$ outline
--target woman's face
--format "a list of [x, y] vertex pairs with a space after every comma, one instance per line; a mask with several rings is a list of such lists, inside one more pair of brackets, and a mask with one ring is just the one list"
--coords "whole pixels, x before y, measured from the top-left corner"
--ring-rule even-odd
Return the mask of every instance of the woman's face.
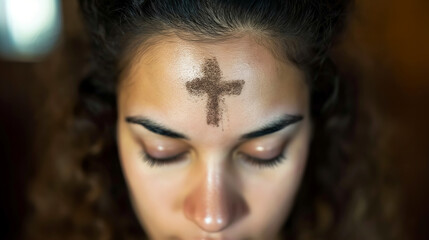
[[293, 64], [275, 58], [270, 51], [247, 36], [216, 43], [188, 42], [177, 38], [163, 38], [144, 52], [139, 59], [134, 59], [130, 70], [118, 88], [118, 110], [117, 131], [121, 162], [136, 214], [151, 239], [179, 239], [183, 240], [222, 239], [236, 240], [253, 239], [275, 239], [290, 211], [305, 168], [311, 130], [311, 122], [309, 112], [309, 94], [303, 73]]

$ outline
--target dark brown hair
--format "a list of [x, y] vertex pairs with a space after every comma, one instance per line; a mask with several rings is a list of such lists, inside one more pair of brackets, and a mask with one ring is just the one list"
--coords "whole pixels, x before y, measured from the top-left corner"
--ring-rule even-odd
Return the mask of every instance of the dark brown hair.
[[80, 83], [74, 113], [67, 121], [67, 130], [63, 141], [51, 144], [55, 149], [46, 155], [34, 182], [30, 197], [34, 207], [34, 212], [28, 223], [28, 235], [33, 239], [55, 239], [59, 238], [84, 239], [128, 239], [141, 238], [144, 234], [131, 208], [126, 187], [119, 163], [115, 140], [116, 108], [116, 89], [121, 75], [127, 68], [135, 50], [153, 36], [174, 35], [190, 41], [220, 41], [247, 33], [253, 33], [276, 54], [291, 61], [306, 73], [311, 95], [311, 112], [313, 120], [314, 132], [307, 169], [294, 208], [283, 229], [283, 234], [291, 239], [392, 239], [391, 231], [385, 223], [386, 212], [382, 206], [383, 195], [379, 167], [371, 153], [371, 146], [376, 139], [370, 127], [371, 119], [366, 119], [358, 105], [357, 83], [351, 79], [346, 80], [339, 77], [329, 54], [337, 35], [343, 27], [349, 4], [346, 0], [175, 0], [80, 0], [81, 7], [91, 41], [92, 57], [88, 74]]

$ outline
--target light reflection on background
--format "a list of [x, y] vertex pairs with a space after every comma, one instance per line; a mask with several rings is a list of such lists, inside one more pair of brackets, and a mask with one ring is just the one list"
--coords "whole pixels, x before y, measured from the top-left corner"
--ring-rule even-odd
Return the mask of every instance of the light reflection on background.
[[23, 61], [34, 61], [46, 54], [54, 47], [59, 37], [61, 29], [61, 25], [60, 0], [0, 0], [0, 54], [2, 58]]

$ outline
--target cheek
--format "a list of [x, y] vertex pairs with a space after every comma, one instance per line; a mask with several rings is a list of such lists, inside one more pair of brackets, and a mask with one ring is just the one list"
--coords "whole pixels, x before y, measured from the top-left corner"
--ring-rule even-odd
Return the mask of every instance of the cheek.
[[[273, 169], [266, 177], [254, 179], [250, 177], [247, 179], [247, 199], [250, 205], [253, 210], [252, 223], [249, 223], [255, 227], [251, 229], [259, 228], [259, 233], [269, 235], [278, 232], [287, 218], [293, 206], [293, 203], [300, 185], [305, 168], [307, 160], [309, 140], [309, 129], [308, 127], [301, 130], [303, 130], [291, 144], [286, 151], [286, 159], [277, 169]], [[265, 229], [260, 229], [262, 227]]]
[[284, 171], [271, 179], [265, 181], [261, 181], [257, 184], [252, 185], [253, 189], [248, 193], [249, 204], [253, 210], [252, 223], [251, 223], [256, 229], [259, 228], [259, 233], [263, 235], [269, 235], [277, 233], [287, 218], [292, 207], [295, 196], [300, 183], [301, 175], [303, 169], [302, 164], [295, 163], [291, 163], [281, 169]]
[[123, 133], [124, 131], [118, 133], [118, 146], [120, 154], [121, 165], [126, 179], [133, 204], [133, 206], [137, 216], [146, 230], [150, 233], [159, 234], [165, 232], [164, 229], [177, 223], [176, 215], [178, 215], [177, 204], [179, 198], [181, 181], [175, 177], [164, 174], [159, 174], [159, 169], [155, 168], [151, 168], [145, 164], [140, 155], [141, 147]]

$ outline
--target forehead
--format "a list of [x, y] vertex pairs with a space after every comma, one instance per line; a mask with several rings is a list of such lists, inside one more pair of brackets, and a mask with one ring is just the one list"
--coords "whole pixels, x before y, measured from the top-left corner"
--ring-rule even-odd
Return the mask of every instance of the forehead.
[[138, 114], [153, 118], [167, 125], [185, 130], [189, 130], [190, 113], [192, 116], [193, 130], [196, 124], [207, 127], [206, 120], [205, 106], [207, 102], [207, 96], [197, 96], [190, 94], [186, 87], [186, 83], [194, 79], [204, 77], [204, 63], [215, 58], [220, 69], [221, 81], [245, 80], [240, 95], [232, 96], [223, 96], [221, 104], [225, 109], [220, 125], [224, 128], [234, 127], [235, 125], [246, 126], [253, 128], [259, 124], [263, 124], [266, 117], [287, 113], [293, 114], [298, 113], [304, 114], [307, 106], [307, 87], [305, 83], [304, 74], [293, 64], [275, 58], [270, 50], [259, 44], [249, 37], [240, 38], [214, 43], [206, 43], [186, 41], [176, 38], [161, 39], [158, 43], [149, 48], [137, 59], [132, 62], [129, 73], [124, 79], [119, 89], [120, 105], [127, 114]]

